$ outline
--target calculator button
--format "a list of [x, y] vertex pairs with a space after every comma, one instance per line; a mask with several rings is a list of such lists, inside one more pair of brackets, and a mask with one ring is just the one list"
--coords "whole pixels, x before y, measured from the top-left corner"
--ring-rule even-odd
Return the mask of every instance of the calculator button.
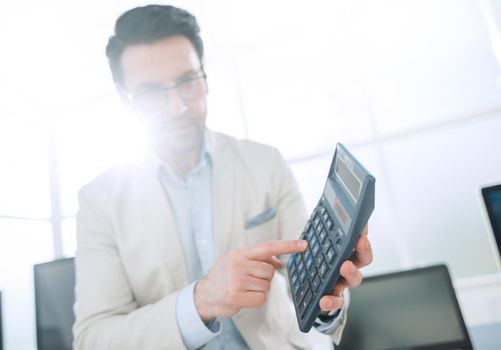
[[314, 246], [318, 241], [316, 237], [317, 236], [313, 236], [311, 239], [309, 244], [312, 246]]
[[299, 262], [297, 266], [298, 271], [301, 272], [301, 270], [305, 269], [304, 268], [304, 264], [302, 260], [298, 260], [298, 258], [296, 258], [296, 261], [300, 261]]
[[326, 253], [329, 249], [331, 247], [331, 243], [329, 239], [325, 240], [325, 241], [322, 246], [323, 248], [324, 253]]
[[331, 219], [328, 219], [327, 222], [327, 226], [329, 230], [332, 230], [334, 226], [334, 225]]
[[295, 284], [298, 280], [298, 275], [296, 274], [292, 274], [291, 276], [291, 280], [292, 284]]
[[322, 254], [318, 254], [318, 255], [315, 259], [315, 263], [317, 267], [319, 267], [323, 261], [324, 260]]
[[312, 255], [311, 256], [311, 251], [312, 250], [308, 249], [305, 254], [304, 257], [307, 261]]
[[311, 286], [314, 292], [315, 292], [319, 289], [320, 285], [320, 279], [317, 274], [311, 282]]
[[298, 262], [299, 264], [300, 258], [297, 253], [295, 253], [293, 254], [292, 255], [290, 260], [292, 260], [291, 264], [293, 264], [297, 266]]
[[331, 248], [327, 251], [326, 256], [328, 263], [331, 263], [333, 258], [335, 255], [334, 249], [332, 248]]
[[314, 244], [312, 250], [313, 255], [316, 256], [319, 251], [320, 246], [319, 246], [318, 242]]
[[302, 317], [303, 317], [312, 298], [312, 293], [309, 289], [305, 296], [300, 305], [299, 309], [301, 316]]
[[312, 295], [311, 291], [309, 289], [308, 291], [304, 297], [303, 301], [301, 303], [301, 308], [300, 306], [301, 312], [302, 315], [306, 310], [306, 309], [310, 303]]
[[339, 249], [337, 250], [341, 250], [342, 246], [342, 239], [340, 238], [339, 237], [336, 241], [336, 247]]
[[327, 272], [327, 265], [324, 260], [324, 262], [322, 262], [319, 268], [319, 273], [321, 278], [323, 278]]
[[308, 234], [307, 235], [308, 241], [312, 241], [311, 240], [314, 236], [315, 233], [313, 228], [311, 228], [308, 230]]
[[337, 235], [339, 238], [344, 239], [345, 235], [343, 231], [339, 228], [337, 230]]
[[314, 281], [312, 280], [317, 276], [317, 272], [315, 267], [313, 265], [311, 269], [310, 269], [308, 274], [309, 276], [310, 281]]
[[325, 229], [324, 231], [323, 227], [319, 234], [319, 240], [322, 244], [326, 236], [327, 235]]
[[308, 280], [306, 280], [302, 283], [301, 284], [297, 293], [297, 300], [299, 304], [309, 289], [309, 285]]
[[323, 228], [322, 222], [320, 220], [316, 226], [316, 230], [319, 231]]
[[306, 258], [306, 269], [308, 269], [309, 270], [313, 263], [313, 258], [310, 254], [310, 256], [307, 260]]
[[302, 282], [305, 280], [307, 274], [306, 270], [302, 269], [304, 270], [300, 270], [299, 275], [299, 281]]
[[300, 284], [298, 280], [297, 279], [295, 283], [293, 283], [293, 290], [294, 294], [297, 294], [300, 286]]
[[313, 223], [315, 227], [317, 227], [319, 222], [321, 221], [320, 217], [316, 215], [314, 218]]

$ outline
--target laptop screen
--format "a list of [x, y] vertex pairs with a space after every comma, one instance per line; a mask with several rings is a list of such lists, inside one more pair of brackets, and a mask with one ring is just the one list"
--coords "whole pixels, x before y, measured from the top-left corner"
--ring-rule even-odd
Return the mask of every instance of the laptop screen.
[[484, 201], [491, 224], [493, 232], [497, 245], [498, 251], [501, 256], [501, 185], [494, 186], [488, 187], [482, 189], [482, 193]]
[[351, 302], [348, 311], [348, 320], [339, 349], [379, 350], [400, 349], [471, 349], [471, 344], [456, 298], [447, 269], [443, 264], [437, 266], [365, 278], [361, 286], [351, 290]]
[[68, 350], [72, 349], [72, 326], [74, 322], [74, 315], [73, 311], [75, 278], [73, 258], [68, 258], [35, 265], [34, 270], [37, 337], [38, 350]]

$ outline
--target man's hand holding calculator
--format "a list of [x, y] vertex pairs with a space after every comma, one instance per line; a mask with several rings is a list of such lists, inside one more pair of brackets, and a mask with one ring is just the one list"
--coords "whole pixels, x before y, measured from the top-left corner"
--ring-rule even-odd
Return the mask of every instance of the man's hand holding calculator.
[[339, 309], [343, 306], [343, 300], [341, 296], [343, 292], [346, 288], [350, 288], [357, 287], [362, 281], [362, 274], [359, 269], [371, 263], [373, 258], [373, 254], [369, 239], [368, 238], [368, 229], [366, 225], [356, 244], [354, 253], [352, 259], [344, 262], [341, 266], [340, 271], [341, 279], [336, 284], [332, 292], [332, 295], [325, 295], [320, 300], [320, 307], [322, 311], [331, 311]]
[[[218, 258], [207, 277], [199, 281], [195, 290], [195, 303], [202, 320], [208, 321], [217, 317], [228, 317], [237, 313], [241, 308], [250, 307], [256, 308], [261, 306], [265, 301], [275, 269], [282, 266], [275, 255], [298, 253], [305, 251], [308, 243], [303, 240], [291, 240], [289, 241], [268, 241], [259, 243], [246, 248], [238, 249]], [[320, 307], [324, 312], [339, 309], [343, 306], [342, 292], [348, 287], [356, 287], [362, 282], [362, 275], [358, 268], [368, 265], [372, 260], [372, 250], [367, 235], [367, 226], [358, 240], [352, 260], [345, 261], [341, 267], [341, 278], [334, 288], [331, 295], [325, 295], [320, 301]]]

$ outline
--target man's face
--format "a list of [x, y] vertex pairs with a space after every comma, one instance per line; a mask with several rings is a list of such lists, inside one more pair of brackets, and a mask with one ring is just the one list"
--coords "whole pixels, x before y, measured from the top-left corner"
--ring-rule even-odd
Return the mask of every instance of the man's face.
[[[122, 82], [123, 87], [130, 96], [129, 105], [145, 124], [150, 138], [156, 151], [165, 152], [172, 156], [179, 156], [199, 150], [202, 142], [206, 116], [206, 96], [207, 88], [200, 60], [191, 42], [183, 36], [175, 36], [149, 44], [143, 44], [130, 46], [125, 49], [121, 56]], [[174, 86], [178, 88], [167, 89]]]

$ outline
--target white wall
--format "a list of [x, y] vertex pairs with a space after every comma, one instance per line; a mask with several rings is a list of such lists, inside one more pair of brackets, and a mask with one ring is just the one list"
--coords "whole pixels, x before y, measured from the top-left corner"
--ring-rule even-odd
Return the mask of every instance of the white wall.
[[456, 281], [454, 287], [456, 291], [462, 312], [466, 323], [470, 326], [479, 326], [488, 324], [501, 323], [501, 274], [497, 274], [478, 276], [461, 279]]

